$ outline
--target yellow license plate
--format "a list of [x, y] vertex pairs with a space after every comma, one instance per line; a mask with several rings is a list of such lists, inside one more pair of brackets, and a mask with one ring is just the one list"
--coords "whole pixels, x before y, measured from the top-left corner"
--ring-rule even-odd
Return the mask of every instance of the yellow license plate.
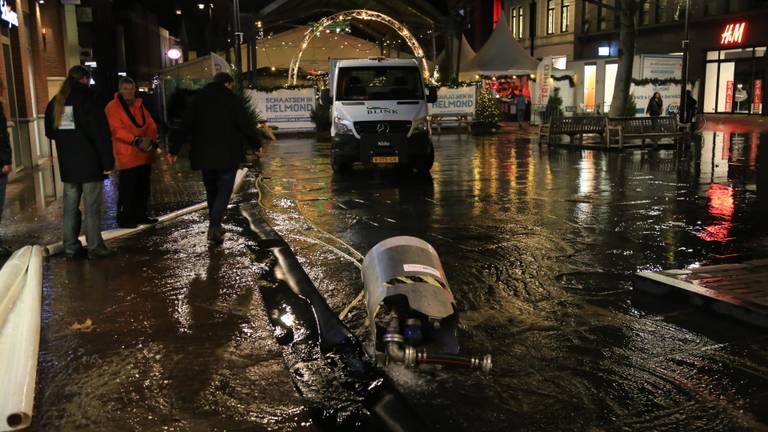
[[388, 163], [398, 163], [399, 161], [399, 157], [397, 156], [375, 156], [372, 158], [372, 162], [376, 164], [377, 163], [385, 164]]

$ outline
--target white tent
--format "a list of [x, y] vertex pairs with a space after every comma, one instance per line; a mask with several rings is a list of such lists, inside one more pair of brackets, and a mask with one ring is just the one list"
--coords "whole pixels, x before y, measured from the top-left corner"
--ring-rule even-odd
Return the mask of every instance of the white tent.
[[497, 25], [487, 42], [476, 54], [466, 67], [461, 68], [462, 79], [472, 79], [476, 75], [520, 75], [534, 73], [540, 63], [528, 53], [515, 39], [506, 24], [507, 20], [503, 12]]
[[[445, 76], [446, 72], [449, 76], [451, 71], [455, 71], [456, 64], [455, 57], [456, 59], [456, 54], [455, 50], [458, 45], [457, 43], [458, 39], [454, 38], [452, 44], [440, 53], [435, 61], [441, 67], [441, 71]], [[463, 35], [461, 36], [460, 71], [464, 71], [466, 67], [475, 55], [476, 54]]]

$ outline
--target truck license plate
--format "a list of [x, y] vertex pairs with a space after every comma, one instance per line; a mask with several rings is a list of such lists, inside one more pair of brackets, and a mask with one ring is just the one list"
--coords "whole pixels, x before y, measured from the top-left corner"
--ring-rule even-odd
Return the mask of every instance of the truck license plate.
[[399, 161], [399, 157], [397, 156], [375, 156], [372, 158], [372, 162], [376, 164], [378, 163], [382, 164], [391, 163], [398, 163]]

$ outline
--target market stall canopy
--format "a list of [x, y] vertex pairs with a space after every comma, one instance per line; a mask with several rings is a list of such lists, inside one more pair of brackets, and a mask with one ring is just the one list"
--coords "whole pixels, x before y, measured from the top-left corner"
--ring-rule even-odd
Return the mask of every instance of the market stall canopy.
[[539, 62], [528, 53], [515, 39], [506, 24], [507, 20], [503, 12], [497, 25], [487, 42], [476, 54], [466, 67], [461, 68], [462, 79], [471, 79], [476, 75], [510, 75], [535, 73]]
[[[451, 45], [440, 53], [435, 62], [441, 67], [441, 73], [446, 76], [450, 75], [450, 71], [455, 71], [455, 63], [456, 53], [451, 51], [456, 49], [457, 44], [456, 43], [457, 39], [455, 37]], [[476, 54], [463, 35], [462, 35], [461, 40], [460, 63], [460, 71], [464, 71], [466, 67], [475, 55]]]
[[158, 73], [161, 79], [180, 80], [211, 80], [216, 73], [221, 72], [225, 72], [232, 73], [231, 67], [225, 59], [215, 54], [209, 54], [162, 70]]

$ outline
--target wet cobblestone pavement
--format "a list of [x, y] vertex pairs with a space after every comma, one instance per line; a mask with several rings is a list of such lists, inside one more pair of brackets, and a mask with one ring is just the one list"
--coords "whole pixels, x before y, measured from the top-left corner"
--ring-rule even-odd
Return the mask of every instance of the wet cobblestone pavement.
[[[267, 220], [285, 237], [334, 311], [343, 309], [361, 289], [358, 269], [318, 242], [318, 233], [309, 222], [341, 238], [363, 254], [378, 242], [393, 235], [416, 235], [436, 247], [461, 310], [461, 349], [470, 354], [493, 353], [495, 366], [491, 376], [448, 370], [411, 371], [393, 368], [390, 372], [405, 395], [436, 430], [504, 431], [509, 430], [670, 430], [766, 430], [768, 423], [768, 334], [673, 299], [646, 296], [632, 290], [631, 275], [636, 271], [735, 261], [768, 256], [768, 229], [763, 222], [768, 214], [768, 136], [706, 132], [700, 150], [683, 158], [670, 151], [612, 153], [539, 148], [530, 134], [523, 136], [476, 137], [445, 135], [436, 138], [437, 162], [430, 178], [416, 178], [388, 170], [333, 176], [328, 163], [329, 144], [307, 139], [285, 139], [267, 146], [262, 162]], [[45, 267], [43, 329], [33, 430], [315, 430], [319, 428], [293, 386], [263, 309], [258, 289], [268, 269], [246, 234], [248, 225], [234, 205], [229, 212], [225, 248], [209, 249], [205, 242], [206, 221], [200, 212], [116, 243], [120, 256], [97, 262], [50, 258]], [[345, 321], [360, 338], [366, 338], [363, 308], [357, 307]], [[73, 332], [70, 325], [92, 318], [92, 332]], [[252, 203], [256, 199], [251, 188], [234, 201]]]

